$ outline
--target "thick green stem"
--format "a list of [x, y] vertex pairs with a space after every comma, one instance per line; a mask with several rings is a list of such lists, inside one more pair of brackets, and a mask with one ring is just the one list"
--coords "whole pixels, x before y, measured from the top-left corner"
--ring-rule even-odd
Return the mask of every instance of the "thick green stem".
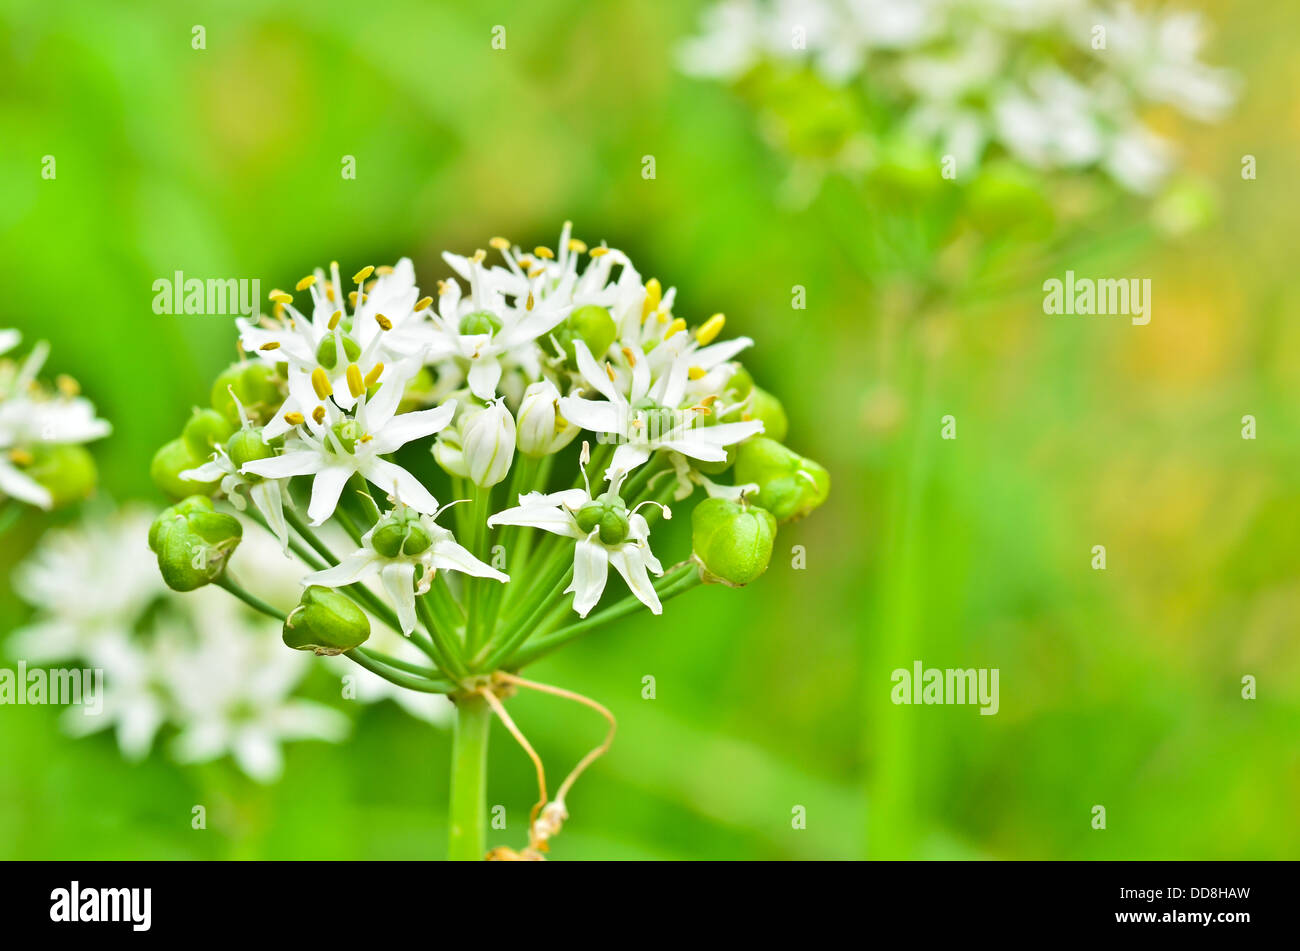
[[457, 697], [457, 713], [452, 752], [448, 860], [476, 861], [484, 858], [486, 851], [486, 772], [488, 739], [491, 710], [485, 699], [476, 693]]

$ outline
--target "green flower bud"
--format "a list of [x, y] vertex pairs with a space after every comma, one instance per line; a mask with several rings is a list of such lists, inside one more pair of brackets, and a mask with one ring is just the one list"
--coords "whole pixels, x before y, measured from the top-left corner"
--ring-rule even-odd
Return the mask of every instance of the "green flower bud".
[[619, 497], [606, 494], [582, 506], [575, 515], [578, 526], [585, 533], [589, 534], [593, 531], [599, 530], [599, 538], [605, 545], [616, 545], [625, 541], [630, 528], [627, 508]]
[[500, 318], [488, 311], [476, 311], [462, 317], [458, 327], [460, 335], [492, 335], [501, 329], [502, 325]]
[[370, 623], [365, 614], [346, 596], [329, 588], [313, 585], [306, 588], [299, 603], [285, 620], [281, 637], [288, 647], [299, 650], [311, 650], [320, 655], [334, 655], [353, 649], [366, 641], [370, 634]]
[[150, 465], [150, 475], [156, 486], [169, 496], [179, 499], [197, 493], [211, 494], [220, 487], [219, 480], [207, 483], [182, 478], [179, 473], [202, 465], [207, 459], [195, 456], [184, 439], [177, 438], [163, 445], [155, 454]]
[[577, 369], [575, 341], [581, 338], [598, 362], [602, 358], [617, 337], [617, 327], [608, 309], [597, 305], [585, 305], [574, 310], [552, 333], [565, 352], [567, 365], [572, 369]]
[[207, 460], [215, 445], [225, 442], [235, 430], [235, 426], [222, 414], [212, 409], [200, 409], [196, 408], [182, 430], [182, 438], [193, 456], [201, 460]]
[[334, 330], [322, 337], [316, 352], [317, 363], [326, 370], [333, 370], [338, 364], [338, 345], [337, 340], [341, 339], [346, 362], [350, 363], [355, 362], [361, 353], [361, 346], [347, 334], [340, 334], [339, 330]]
[[738, 366], [723, 389], [723, 398], [726, 404], [733, 404], [743, 401], [748, 397], [754, 386], [754, 382], [752, 376], [744, 366]]
[[417, 555], [427, 550], [432, 544], [433, 540], [417, 513], [407, 510], [394, 513], [379, 523], [370, 536], [370, 544], [379, 554], [387, 558]]
[[756, 483], [759, 487], [757, 504], [770, 511], [780, 523], [803, 517], [826, 501], [829, 491], [829, 475], [826, 469], [813, 461], [799, 455], [773, 439], [755, 436], [741, 444], [738, 450], [735, 471], [735, 484]]
[[435, 377], [428, 367], [421, 367], [411, 380], [406, 384], [397, 412], [399, 414], [410, 412], [429, 407], [434, 403], [436, 383]]
[[194, 496], [163, 511], [150, 527], [149, 544], [157, 556], [159, 568], [165, 582], [171, 589], [184, 592], [194, 590], [219, 579], [224, 571], [227, 560], [242, 539], [242, 526], [236, 517], [213, 510], [211, 500], [201, 496]]
[[705, 581], [717, 581], [734, 586], [741, 586], [752, 582], [767, 569], [772, 554], [777, 526], [776, 518], [764, 508], [723, 498], [708, 498], [698, 504], [692, 514], [692, 541], [694, 554], [706, 571]]
[[[228, 457], [237, 470], [249, 462], [272, 457], [275, 453], [275, 448], [265, 442], [261, 430], [252, 428], [242, 428], [231, 435], [224, 448]], [[258, 482], [262, 480], [261, 476], [249, 473], [240, 476], [250, 482]]]
[[239, 425], [241, 421], [236, 404], [230, 393], [231, 388], [251, 420], [260, 425], [266, 423], [283, 401], [281, 386], [282, 380], [274, 367], [260, 362], [249, 361], [233, 364], [220, 374], [213, 385], [210, 397], [211, 406], [234, 425]]
[[97, 484], [97, 470], [91, 453], [81, 445], [65, 444], [33, 446], [31, 463], [24, 467], [24, 472], [50, 493], [53, 507], [58, 508], [89, 497]]

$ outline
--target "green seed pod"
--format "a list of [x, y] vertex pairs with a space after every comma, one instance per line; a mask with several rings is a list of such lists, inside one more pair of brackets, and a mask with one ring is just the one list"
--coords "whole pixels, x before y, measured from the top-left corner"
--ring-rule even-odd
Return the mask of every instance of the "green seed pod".
[[160, 571], [166, 584], [175, 591], [191, 591], [217, 580], [223, 574], [227, 560], [242, 539], [242, 526], [236, 517], [214, 511], [210, 499], [200, 496], [193, 496], [162, 512], [150, 527], [149, 546], [156, 553]]
[[395, 513], [382, 521], [375, 529], [370, 538], [371, 546], [381, 555], [388, 558], [417, 555], [427, 550], [432, 544], [432, 539], [418, 516], [414, 512]]
[[777, 525], [775, 517], [765, 509], [757, 506], [721, 498], [708, 498], [698, 504], [692, 514], [692, 541], [694, 554], [707, 571], [706, 580], [717, 581], [734, 586], [746, 585], [759, 577], [767, 568], [772, 554]]
[[756, 503], [770, 511], [780, 523], [803, 517], [825, 502], [829, 492], [829, 475], [826, 469], [813, 461], [799, 455], [773, 439], [755, 436], [741, 444], [737, 452], [735, 478], [736, 484], [755, 483], [760, 487]]
[[345, 358], [348, 363], [352, 363], [360, 356], [361, 347], [352, 337], [335, 330], [325, 335], [317, 346], [316, 357], [317, 363], [327, 370], [333, 370], [338, 364], [338, 345], [337, 340], [341, 338]]
[[586, 305], [575, 309], [552, 333], [566, 353], [566, 364], [572, 369], [577, 369], [575, 341], [581, 338], [598, 362], [604, 355], [617, 337], [617, 327], [608, 309], [597, 305]]
[[206, 460], [213, 450], [214, 446], [225, 442], [235, 430], [235, 426], [223, 415], [215, 410], [196, 408], [182, 430], [182, 438], [195, 458]]
[[32, 449], [32, 462], [24, 468], [25, 473], [49, 492], [54, 507], [59, 508], [91, 496], [97, 482], [97, 471], [92, 455], [83, 446], [69, 444], [38, 445]]
[[501, 329], [502, 325], [500, 318], [488, 311], [476, 311], [462, 317], [458, 328], [461, 335], [492, 335]]
[[630, 528], [627, 509], [620, 498], [603, 496], [581, 507], [575, 515], [578, 526], [586, 534], [599, 529], [599, 539], [606, 545], [619, 544], [626, 540]]
[[281, 386], [283, 381], [275, 367], [259, 362], [247, 361], [232, 365], [219, 375], [213, 385], [210, 397], [211, 406], [234, 425], [239, 425], [241, 421], [236, 404], [230, 393], [231, 388], [252, 422], [260, 425], [266, 423], [283, 401]]
[[764, 425], [763, 437], [780, 442], [784, 440], [788, 433], [788, 420], [783, 405], [777, 397], [757, 386], [753, 386], [749, 395], [748, 412], [750, 418], [762, 421]]
[[281, 637], [288, 647], [299, 650], [310, 650], [319, 655], [334, 655], [353, 649], [366, 641], [370, 634], [370, 623], [365, 614], [346, 596], [329, 588], [313, 585], [306, 588], [299, 603], [285, 620]]
[[729, 405], [743, 401], [748, 397], [754, 386], [754, 382], [752, 376], [744, 366], [738, 366], [723, 388], [723, 400]]
[[150, 475], [156, 486], [169, 496], [179, 499], [197, 493], [211, 494], [219, 488], [220, 480], [206, 483], [182, 478], [180, 473], [200, 466], [207, 459], [194, 456], [184, 439], [178, 438], [167, 442], [155, 453], [150, 465]]
[[[249, 462], [272, 457], [275, 453], [275, 448], [265, 442], [260, 429], [242, 428], [230, 436], [225, 446], [226, 454], [237, 470]], [[261, 482], [263, 477], [249, 473], [241, 476], [249, 482]]]

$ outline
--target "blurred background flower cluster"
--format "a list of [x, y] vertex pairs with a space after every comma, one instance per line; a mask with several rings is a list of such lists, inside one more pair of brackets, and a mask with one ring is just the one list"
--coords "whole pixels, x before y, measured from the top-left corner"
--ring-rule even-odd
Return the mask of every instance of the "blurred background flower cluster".
[[[1196, 68], [1190, 28], [1149, 35], [1106, 21], [1118, 66], [1092, 84], [1088, 45], [1044, 32], [1022, 58], [993, 19], [948, 20], [937, 0], [881, 50], [846, 26], [802, 56], [777, 55], [768, 32], [751, 29], [754, 9], [843, 9], [845, 4], [728, 4], [669, 2], [515, 4], [232, 2], [104, 4], [73, 0], [0, 10], [0, 255], [6, 277], [0, 324], [52, 345], [51, 372], [71, 374], [114, 431], [89, 447], [100, 470], [95, 498], [60, 512], [23, 511], [0, 545], [0, 666], [73, 657], [140, 678], [129, 708], [110, 708], [95, 735], [72, 740], [79, 711], [0, 706], [0, 858], [425, 857], [442, 853], [449, 744], [444, 707], [400, 708], [372, 683], [344, 690], [344, 668], [305, 662], [251, 615], [169, 597], [146, 554], [134, 502], [158, 508], [147, 461], [233, 356], [232, 318], [155, 315], [153, 281], [173, 276], [259, 279], [270, 289], [332, 258], [354, 267], [411, 256], [424, 279], [447, 275], [436, 251], [479, 247], [488, 233], [541, 245], [565, 218], [591, 243], [606, 239], [677, 291], [677, 312], [693, 323], [717, 311], [757, 343], [745, 361], [783, 397], [792, 427], [837, 481], [827, 516], [788, 526], [770, 571], [747, 591], [694, 590], [671, 617], [643, 616], [538, 665], [537, 676], [602, 700], [621, 720], [616, 746], [584, 779], [558, 858], [1281, 858], [1300, 852], [1300, 581], [1300, 340], [1291, 270], [1300, 115], [1285, 95], [1300, 79], [1290, 43], [1300, 9], [1279, 0], [1179, 0], [1213, 29]], [[1086, 276], [1152, 278], [1152, 323], [1044, 316], [1042, 282], [1071, 268]], [[965, 706], [893, 707], [889, 672], [920, 658], [929, 666], [1000, 668], [1001, 712], [988, 718]], [[600, 736], [588, 716], [521, 695], [515, 713], [548, 763], [578, 759]], [[504, 805], [509, 841], [526, 825], [531, 765], [507, 741], [493, 743], [489, 805]], [[1027, 33], [1059, 2], [989, 0]], [[137, 659], [143, 629], [174, 646]], [[959, 157], [955, 182], [936, 174], [943, 154]], [[959, 438], [940, 441], [940, 417], [952, 414]], [[1093, 805], [1107, 806], [1108, 830], [1090, 828]], [[1258, 678], [1258, 699], [1241, 699], [1242, 676]], [[277, 596], [272, 541], [264, 596]], [[1240, 438], [1246, 414], [1257, 418], [1258, 439]], [[1107, 570], [1090, 568], [1097, 544], [1107, 546]], [[1241, 177], [1244, 155], [1256, 157], [1258, 179]]]

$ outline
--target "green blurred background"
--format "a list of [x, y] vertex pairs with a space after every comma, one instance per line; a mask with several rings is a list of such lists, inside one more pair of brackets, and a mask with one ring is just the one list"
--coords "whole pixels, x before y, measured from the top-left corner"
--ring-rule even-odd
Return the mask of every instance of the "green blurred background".
[[[553, 242], [566, 217], [589, 243], [606, 239], [679, 293], [677, 314], [693, 322], [718, 310], [758, 342], [745, 362], [788, 406], [792, 445], [832, 470], [832, 500], [811, 519], [783, 529], [771, 571], [746, 591], [703, 589], [538, 664], [533, 675], [602, 700], [621, 721], [616, 747], [577, 784], [555, 858], [1275, 858], [1300, 856], [1300, 547], [1300, 345], [1294, 265], [1300, 67], [1293, 50], [1300, 8], [1285, 1], [1204, 3], [1218, 30], [1210, 59], [1242, 73], [1247, 94], [1228, 123], [1189, 132], [1186, 161], [1219, 191], [1221, 220], [1195, 237], [1136, 248], [1117, 271], [1154, 279], [1152, 324], [1044, 318], [1037, 274], [1006, 299], [933, 313], [890, 346], [850, 245], [871, 220], [786, 209], [775, 198], [786, 171], [737, 97], [674, 71], [673, 45], [695, 29], [700, 3], [248, 2], [4, 3], [0, 17], [0, 249], [5, 291], [0, 323], [52, 341], [52, 368], [75, 375], [117, 431], [96, 449], [105, 495], [159, 503], [146, 464], [236, 352], [229, 320], [154, 316], [151, 282], [169, 275], [258, 277], [267, 290], [334, 258], [347, 267], [413, 256], [423, 286], [446, 274], [438, 250], [471, 251], [501, 233], [526, 246]], [[8, 858], [424, 858], [443, 854], [449, 737], [385, 705], [364, 710], [349, 742], [290, 744], [284, 780], [263, 789], [221, 764], [182, 770], [159, 753], [131, 767], [106, 734], [75, 741], [60, 734], [53, 708], [0, 709], [0, 856]], [[933, 667], [999, 667], [1002, 711], [890, 705], [890, 671], [918, 659]], [[511, 708], [557, 776], [602, 735], [593, 714], [545, 697], [518, 696]], [[507, 806], [510, 828], [489, 843], [522, 846], [533, 781], [527, 759], [495, 726], [488, 802]], [[27, 518], [1, 554], [4, 630], [26, 618], [6, 579], [48, 520]], [[209, 803], [209, 829], [190, 831], [190, 804]], [[1258, 156], [1259, 180], [1240, 180], [1242, 154]], [[939, 441], [939, 418], [956, 416], [959, 439]], [[1108, 570], [1090, 570], [1092, 545], [1107, 545]], [[1241, 416], [1257, 416], [1259, 439], [1240, 439]], [[1240, 699], [1242, 675], [1258, 677], [1258, 700]], [[887, 364], [908, 351], [919, 380]], [[1091, 829], [1092, 805], [1106, 805], [1108, 829]], [[807, 310], [790, 309], [794, 284], [807, 287]], [[57, 157], [57, 180], [39, 177], [45, 154]], [[357, 179], [340, 178], [342, 156], [356, 156]], [[207, 49], [191, 49], [192, 25], [205, 25]], [[489, 45], [495, 24], [507, 29], [506, 51]], [[793, 545], [807, 549], [806, 570], [791, 567]], [[644, 676], [656, 677], [657, 699], [641, 699]], [[807, 828], [792, 829], [792, 807], [807, 808]], [[657, 178], [641, 178], [645, 154], [656, 156]]]

